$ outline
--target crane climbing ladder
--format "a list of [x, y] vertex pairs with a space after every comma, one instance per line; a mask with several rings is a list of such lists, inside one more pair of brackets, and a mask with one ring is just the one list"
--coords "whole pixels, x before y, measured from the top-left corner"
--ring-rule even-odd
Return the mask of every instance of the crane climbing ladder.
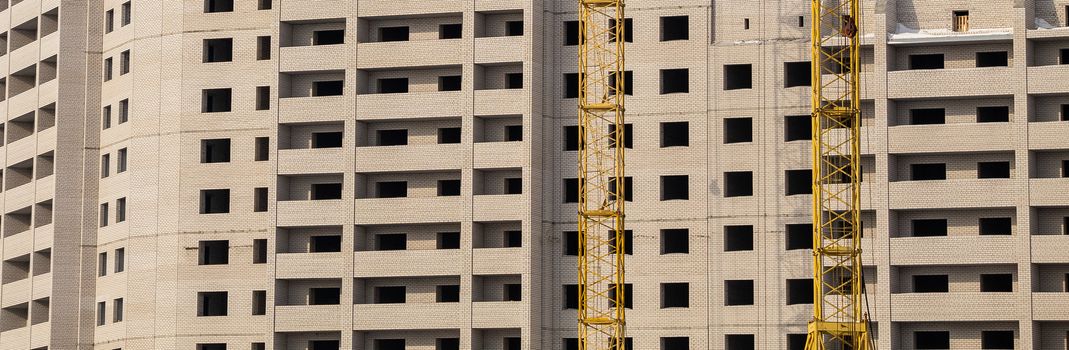
[[578, 187], [579, 191], [578, 223], [579, 249], [578, 267], [579, 295], [578, 329], [580, 350], [623, 350], [625, 326], [624, 299], [624, 152], [623, 142], [624, 108], [623, 78], [624, 50], [624, 0], [579, 0], [579, 123]]
[[812, 0], [812, 98], [813, 230], [814, 315], [808, 327], [806, 350], [875, 350], [866, 307], [860, 239], [860, 97], [858, 20], [860, 16], [859, 0]]

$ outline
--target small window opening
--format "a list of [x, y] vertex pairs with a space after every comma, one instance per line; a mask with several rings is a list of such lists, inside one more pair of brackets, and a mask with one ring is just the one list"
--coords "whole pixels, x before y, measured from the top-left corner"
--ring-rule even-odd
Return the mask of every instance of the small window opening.
[[724, 143], [727, 144], [752, 142], [753, 124], [752, 118], [724, 118]]
[[733, 64], [733, 65], [724, 65], [724, 90], [752, 89], [752, 64]]
[[730, 197], [753, 196], [753, 172], [745, 171], [741, 172], [724, 172], [724, 197]]
[[912, 231], [912, 237], [924, 237], [947, 236], [948, 232], [948, 221], [945, 219], [916, 219], [911, 221]]
[[725, 280], [725, 306], [754, 305], [754, 280]]
[[389, 130], [377, 130], [377, 136], [378, 146], [393, 146], [408, 145], [408, 129], [391, 129]]
[[751, 225], [735, 225], [733, 226], [724, 226], [724, 252], [741, 251], [753, 251], [754, 227]]

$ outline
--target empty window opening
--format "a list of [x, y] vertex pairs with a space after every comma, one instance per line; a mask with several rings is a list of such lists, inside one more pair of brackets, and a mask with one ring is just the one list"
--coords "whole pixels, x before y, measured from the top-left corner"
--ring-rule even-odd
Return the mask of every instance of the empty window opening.
[[753, 123], [752, 118], [724, 118], [724, 144], [752, 142]]
[[343, 132], [339, 131], [334, 132], [316, 132], [312, 133], [312, 148], [339, 148], [343, 146]]
[[927, 350], [930, 349], [950, 349], [950, 331], [914, 331], [914, 348]]
[[661, 254], [689, 254], [689, 229], [662, 229], [660, 232]]
[[1069, 160], [1062, 160], [1061, 163], [1061, 177], [1065, 178], [1069, 178]]
[[669, 147], [684, 147], [689, 146], [689, 122], [665, 122], [661, 124], [661, 136], [660, 145], [662, 148]]
[[205, 0], [204, 4], [204, 13], [229, 12], [233, 12], [233, 0]]
[[[629, 309], [633, 309], [633, 284], [625, 284], [622, 286], [623, 292], [624, 308]], [[617, 287], [619, 286], [616, 284], [611, 284], [608, 295], [609, 303], [609, 307], [613, 308], [616, 307]]]
[[[123, 222], [126, 220], [126, 198], [120, 198], [116, 200], [116, 223]], [[40, 207], [37, 208], [40, 209]]]
[[408, 41], [410, 32], [409, 27], [405, 26], [399, 27], [385, 27], [379, 28], [380, 41], [385, 42]]
[[1003, 67], [1008, 66], [1008, 51], [999, 51], [997, 52], [976, 52], [976, 67]]
[[309, 305], [338, 305], [340, 302], [340, 288], [334, 287], [328, 287], [324, 288], [309, 288]]
[[208, 190], [201, 190], [200, 201], [200, 214], [207, 214], [228, 213], [229, 211], [230, 197], [230, 189], [210, 189]]
[[[624, 128], [622, 134], [623, 141], [624, 147], [629, 149], [633, 147], [633, 124], [624, 124]], [[616, 124], [611, 124], [608, 128], [608, 133], [613, 135], [616, 131]], [[616, 148], [616, 142], [615, 138], [609, 139], [609, 144], [610, 148]]]
[[802, 86], [811, 86], [811, 63], [807, 61], [805, 62], [785, 62], [784, 81], [786, 88]]
[[114, 255], [115, 262], [114, 265], [114, 272], [117, 273], [125, 271], [125, 248], [119, 248], [115, 250]]
[[750, 28], [750, 19], [748, 18], [744, 18], [744, 30], [749, 30]]
[[505, 24], [505, 36], [524, 36], [524, 21], [506, 21]]
[[1013, 274], [980, 274], [980, 292], [1013, 292]]
[[813, 279], [789, 279], [786, 281], [787, 291], [786, 305], [811, 304], [814, 302], [814, 292]]
[[461, 239], [460, 232], [438, 232], [436, 236], [436, 249], [460, 249], [460, 241]]
[[564, 285], [562, 294], [563, 304], [563, 309], [578, 309], [578, 300], [579, 290], [578, 285]]
[[989, 107], [977, 107], [977, 123], [1002, 122], [1009, 122], [1010, 111], [1008, 106], [993, 106]]
[[196, 346], [196, 350], [227, 350], [227, 344], [223, 343], [210, 343], [208, 344], [197, 344]]
[[111, 116], [112, 106], [105, 106], [102, 110], [102, 122], [101, 122], [103, 131], [111, 127]]
[[798, 27], [800, 28], [805, 26], [805, 17], [803, 16], [798, 16]]
[[268, 10], [272, 9], [272, 4], [273, 0], [258, 0], [258, 4], [257, 9], [260, 10]]
[[1012, 331], [981, 331], [981, 349], [1015, 349], [1014, 332]]
[[267, 239], [255, 239], [253, 242], [253, 264], [263, 264], [267, 262]]
[[912, 237], [923, 237], [946, 236], [948, 231], [948, 224], [946, 219], [917, 219], [911, 221], [912, 231]]
[[956, 32], [965, 32], [969, 30], [969, 11], [953, 11], [953, 23], [952, 30]]
[[730, 197], [753, 196], [753, 172], [744, 171], [742, 172], [728, 172], [724, 173], [724, 197]]
[[505, 89], [523, 89], [523, 73], [506, 73], [505, 76]]
[[382, 304], [405, 303], [406, 299], [406, 287], [402, 286], [383, 286], [374, 288], [374, 299], [375, 303]]
[[660, 337], [660, 350], [690, 350], [689, 337]]
[[504, 194], [523, 194], [523, 183], [522, 178], [505, 178], [504, 181]]
[[255, 148], [254, 152], [255, 154], [254, 161], [265, 161], [269, 160], [270, 145], [270, 141], [269, 137], [257, 137], [255, 140]]
[[947, 176], [945, 163], [923, 163], [919, 164], [910, 164], [910, 180], [916, 181], [927, 180], [946, 180]]
[[206, 113], [227, 112], [231, 111], [231, 100], [232, 90], [228, 88], [224, 88], [220, 89], [206, 89], [202, 91], [202, 112]]
[[385, 78], [378, 80], [378, 87], [379, 93], [407, 93], [409, 90], [409, 82], [408, 78]]
[[807, 334], [787, 334], [787, 350], [804, 350], [806, 345], [807, 339]]
[[342, 242], [342, 236], [338, 235], [328, 235], [324, 236], [314, 236], [310, 237], [309, 248], [309, 253], [337, 252], [341, 252]]
[[733, 225], [731, 226], [724, 226], [724, 251], [728, 252], [735, 251], [753, 251], [754, 226], [750, 225]]
[[[1064, 48], [1066, 49], [1060, 49], [1059, 52], [1059, 64], [1064, 65], [1065, 65], [1069, 64], [1069, 48]], [[1067, 11], [1069, 11], [1069, 6], [1067, 6]], [[1069, 15], [1069, 12], [1067, 12], [1067, 15]]]
[[504, 236], [503, 248], [515, 248], [522, 247], [522, 231], [518, 230], [508, 230], [503, 232]]
[[578, 21], [564, 21], [564, 46], [572, 46], [579, 45], [581, 38], [580, 26]]
[[564, 87], [564, 94], [563, 98], [577, 98], [579, 94], [579, 73], [567, 73], [563, 75]]
[[460, 348], [459, 344], [460, 344], [459, 338], [436, 338], [435, 350], [459, 350]]
[[408, 129], [393, 129], [391, 130], [381, 130], [377, 131], [377, 146], [391, 146], [408, 145]]
[[661, 83], [660, 92], [661, 94], [682, 93], [689, 93], [689, 69], [665, 69], [661, 71]]
[[785, 117], [785, 129], [784, 133], [785, 137], [785, 142], [804, 140], [812, 140], [812, 117], [807, 115], [800, 115], [798, 116], [789, 116]]
[[812, 176], [812, 171], [808, 169], [803, 170], [787, 170], [785, 176], [786, 182], [785, 184], [786, 196], [806, 194], [812, 194], [813, 185]]
[[579, 126], [564, 126], [563, 131], [563, 137], [564, 151], [578, 151], [581, 146], [582, 141], [579, 134]]
[[111, 159], [109, 154], [105, 154], [101, 156], [101, 178], [106, 178], [110, 176], [110, 159]]
[[231, 143], [231, 139], [209, 139], [201, 141], [201, 163], [221, 163], [230, 161]]
[[437, 196], [459, 196], [461, 193], [461, 181], [458, 179], [451, 179], [449, 180], [439, 180], [437, 183]]
[[270, 36], [259, 36], [257, 39], [257, 60], [271, 60], [272, 42]]
[[523, 141], [523, 129], [522, 125], [506, 125], [505, 128], [505, 142], [516, 142]]
[[374, 342], [374, 350], [405, 350], [405, 339], [376, 339]]
[[522, 288], [521, 284], [503, 284], [503, 301], [522, 301]]
[[452, 24], [443, 24], [439, 25], [439, 39], [457, 39], [462, 38], [463, 27], [461, 23], [456, 23]]
[[322, 30], [313, 32], [313, 45], [335, 45], [344, 43], [345, 33], [344, 29], [339, 29], [335, 30]]
[[923, 109], [910, 109], [910, 118], [909, 125], [922, 125], [941, 124], [945, 124], [946, 111], [942, 108], [927, 108]]
[[438, 128], [438, 144], [456, 144], [461, 143], [461, 127], [449, 127], [447, 128]]
[[108, 272], [108, 260], [107, 256], [108, 256], [107, 252], [103, 252], [98, 254], [98, 276], [106, 276]]
[[947, 293], [949, 289], [948, 275], [912, 275], [913, 289], [913, 293]]
[[725, 350], [755, 350], [755, 336], [751, 334], [729, 334], [725, 336]]
[[661, 308], [689, 308], [689, 283], [662, 283], [660, 287], [661, 296], [660, 297], [660, 302]]
[[228, 293], [224, 291], [222, 292], [198, 292], [198, 316], [226, 316], [227, 314]]
[[[622, 243], [625, 255], [633, 255], [633, 230], [624, 230], [621, 235], [620, 235], [623, 241]], [[610, 254], [617, 254], [617, 244], [616, 240], [617, 236], [612, 233], [608, 233], [608, 242], [609, 250]]]
[[573, 178], [571, 179], [563, 179], [563, 203], [578, 203], [579, 189], [579, 184], [578, 179]]
[[733, 64], [733, 65], [724, 65], [724, 90], [752, 89], [752, 64]]
[[689, 16], [668, 16], [660, 18], [661, 30], [661, 41], [685, 40], [689, 39]]
[[1000, 162], [982, 162], [978, 163], [978, 178], [982, 179], [991, 178], [1010, 178], [1011, 173], [1010, 162], [1006, 161]]
[[313, 340], [308, 342], [308, 350], [340, 350], [340, 342], [337, 340]]
[[380, 234], [375, 236], [375, 246], [377, 251], [388, 251], [407, 250], [407, 235], [402, 233], [400, 234]]
[[1000, 218], [979, 218], [979, 235], [1012, 235], [1012, 218], [1006, 217]]
[[313, 83], [312, 96], [338, 96], [343, 95], [344, 91], [344, 80], [333, 80], [331, 81], [318, 81]]
[[912, 70], [940, 69], [944, 68], [944, 54], [917, 54], [909, 56], [909, 69]]
[[813, 228], [811, 224], [787, 224], [785, 229], [786, 233], [786, 250], [807, 249], [812, 249], [813, 245]]
[[462, 88], [462, 77], [458, 75], [454, 76], [442, 76], [438, 77], [438, 91], [460, 91]]
[[199, 257], [199, 265], [223, 265], [228, 264], [229, 248], [229, 240], [212, 240], [210, 241], [200, 241], [198, 245]]
[[219, 39], [205, 39], [203, 42], [203, 62], [207, 63], [216, 62], [228, 62], [232, 61], [233, 43], [233, 38], [221, 38]]
[[[114, 29], [114, 21], [115, 17], [114, 14], [114, 10], [109, 10], [105, 12], [105, 23], [104, 25], [105, 29], [105, 33], [111, 33]], [[6, 3], [4, 3], [5, 5], [6, 7]]]
[[311, 186], [310, 200], [334, 200], [342, 198], [342, 183], [318, 183]]
[[256, 110], [270, 110], [270, 86], [260, 86], [256, 88]]
[[729, 306], [750, 305], [754, 304], [754, 280], [725, 280], [725, 305]]
[[689, 200], [689, 177], [686, 175], [670, 175], [668, 176], [661, 176], [661, 201], [674, 200]]
[[452, 303], [459, 302], [460, 296], [460, 285], [440, 285], [436, 287], [436, 302], [441, 303]]
[[[633, 18], [625, 18], [623, 31], [622, 35], [624, 39], [624, 42], [633, 42]], [[609, 18], [609, 27], [616, 29], [617, 24], [615, 18]], [[610, 40], [615, 42], [615, 37]]]

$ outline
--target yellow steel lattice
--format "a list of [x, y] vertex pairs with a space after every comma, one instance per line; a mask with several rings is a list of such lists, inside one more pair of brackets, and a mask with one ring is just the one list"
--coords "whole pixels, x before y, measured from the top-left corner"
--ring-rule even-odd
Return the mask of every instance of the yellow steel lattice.
[[869, 350], [875, 348], [867, 315], [863, 287], [860, 238], [860, 98], [858, 21], [860, 17], [859, 0], [812, 0], [812, 107], [813, 220], [814, 316], [808, 327], [807, 350]]
[[580, 0], [579, 95], [579, 155], [578, 159], [579, 197], [578, 227], [579, 231], [579, 298], [579, 350], [624, 350], [624, 236], [624, 192], [623, 132], [624, 94], [616, 91], [623, 91], [624, 17], [622, 0]]

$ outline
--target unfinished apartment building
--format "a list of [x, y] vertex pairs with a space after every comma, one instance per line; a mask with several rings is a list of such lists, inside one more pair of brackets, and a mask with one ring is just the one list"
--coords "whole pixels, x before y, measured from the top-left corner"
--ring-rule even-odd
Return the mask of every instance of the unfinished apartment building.
[[[577, 272], [577, 6], [574, 0], [0, 0], [1, 214], [0, 349], [365, 350], [575, 350], [576, 344]], [[881, 349], [1066, 349], [1069, 344], [1069, 124], [1069, 0], [868, 0], [862, 18], [863, 250], [870, 313]], [[809, 1], [799, 0], [692, 1], [628, 0], [625, 26], [627, 117], [627, 175], [627, 267], [628, 349], [709, 350], [802, 349], [811, 308]]]

